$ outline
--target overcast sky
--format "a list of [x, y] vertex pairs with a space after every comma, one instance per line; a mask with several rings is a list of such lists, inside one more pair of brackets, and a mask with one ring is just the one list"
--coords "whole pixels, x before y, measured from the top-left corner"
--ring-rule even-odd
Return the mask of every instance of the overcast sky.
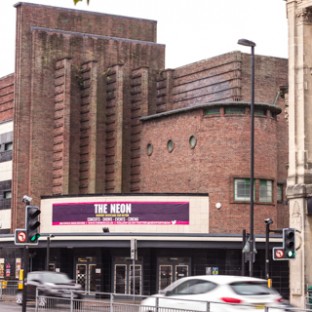
[[[19, 2], [25, 2], [83, 10], [156, 20], [157, 24], [157, 42], [166, 45], [166, 68], [173, 68], [232, 51], [239, 50], [243, 52], [250, 52], [250, 48], [237, 45], [237, 39], [244, 38], [256, 42], [255, 54], [288, 58], [288, 36], [286, 10], [286, 1], [282, 0], [90, 0], [89, 7], [85, 0], [75, 6], [72, 0], [28, 0]], [[0, 0], [0, 40], [2, 49], [0, 67], [0, 78], [14, 72], [15, 37], [15, 18], [16, 10], [14, 6], [19, 1], [13, 0]]]

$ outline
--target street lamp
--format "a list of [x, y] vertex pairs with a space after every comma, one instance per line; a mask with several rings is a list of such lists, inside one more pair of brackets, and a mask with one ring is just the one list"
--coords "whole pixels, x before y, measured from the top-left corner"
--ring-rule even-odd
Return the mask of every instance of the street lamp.
[[253, 265], [255, 249], [254, 228], [254, 198], [253, 194], [254, 184], [254, 115], [255, 81], [254, 58], [254, 48], [256, 45], [255, 43], [249, 40], [245, 39], [241, 39], [237, 41], [239, 45], [247, 46], [251, 48], [251, 93], [250, 116], [251, 121], [250, 125], [250, 132], [251, 136], [250, 143], [250, 240], [249, 238], [250, 248], [249, 271], [249, 276], [253, 276]]

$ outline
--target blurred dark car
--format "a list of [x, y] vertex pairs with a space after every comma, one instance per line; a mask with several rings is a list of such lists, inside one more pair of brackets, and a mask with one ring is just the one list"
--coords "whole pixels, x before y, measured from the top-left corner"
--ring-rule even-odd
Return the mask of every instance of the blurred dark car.
[[[68, 299], [72, 298], [80, 301], [83, 297], [83, 292], [81, 288], [81, 285], [77, 284], [64, 273], [55, 272], [47, 271], [35, 271], [28, 273], [26, 282], [27, 288], [27, 300], [36, 300], [36, 293], [38, 288], [38, 304], [43, 307], [47, 305], [47, 297], [63, 298]], [[16, 297], [16, 303], [21, 305], [23, 301], [23, 290], [18, 290]]]

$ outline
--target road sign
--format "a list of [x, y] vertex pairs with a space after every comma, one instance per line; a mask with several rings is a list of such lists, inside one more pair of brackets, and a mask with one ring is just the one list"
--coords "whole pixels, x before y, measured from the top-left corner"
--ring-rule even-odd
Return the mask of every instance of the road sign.
[[273, 259], [276, 260], [288, 260], [285, 257], [285, 252], [284, 248], [276, 247], [274, 247], [273, 250]]
[[137, 240], [135, 239], [131, 239], [130, 249], [130, 253], [131, 259], [136, 261], [138, 258], [137, 244]]
[[29, 244], [27, 242], [27, 234], [26, 229], [16, 229], [15, 232], [15, 245], [25, 245]]

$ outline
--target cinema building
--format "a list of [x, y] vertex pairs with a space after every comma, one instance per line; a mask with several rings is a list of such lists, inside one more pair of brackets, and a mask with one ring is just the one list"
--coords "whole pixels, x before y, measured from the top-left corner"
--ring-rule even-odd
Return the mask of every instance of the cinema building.
[[[29, 270], [46, 269], [66, 272], [88, 291], [133, 292], [133, 280], [136, 294], [152, 294], [182, 276], [204, 274], [248, 274], [248, 265], [242, 256], [243, 243], [242, 232], [249, 231], [250, 209], [250, 54], [235, 51], [173, 69], [165, 69], [165, 46], [156, 42], [156, 21], [23, 3], [16, 6], [17, 17], [16, 40], [16, 68], [14, 73], [0, 79], [0, 279], [14, 279], [24, 264], [22, 260], [23, 246], [14, 244], [14, 230], [24, 228], [25, 204], [21, 201], [25, 194], [32, 196], [32, 204], [41, 208], [41, 237], [38, 245], [30, 247]], [[272, 230], [287, 227], [289, 215], [285, 194], [288, 154], [287, 95], [287, 59], [255, 55], [255, 148], [254, 229], [256, 236], [255, 276], [265, 277], [265, 218], [273, 219]], [[270, 251], [269, 272], [277, 289], [288, 297], [288, 264], [284, 261], [273, 261]], [[271, 234], [269, 248], [282, 244], [280, 236]]]

